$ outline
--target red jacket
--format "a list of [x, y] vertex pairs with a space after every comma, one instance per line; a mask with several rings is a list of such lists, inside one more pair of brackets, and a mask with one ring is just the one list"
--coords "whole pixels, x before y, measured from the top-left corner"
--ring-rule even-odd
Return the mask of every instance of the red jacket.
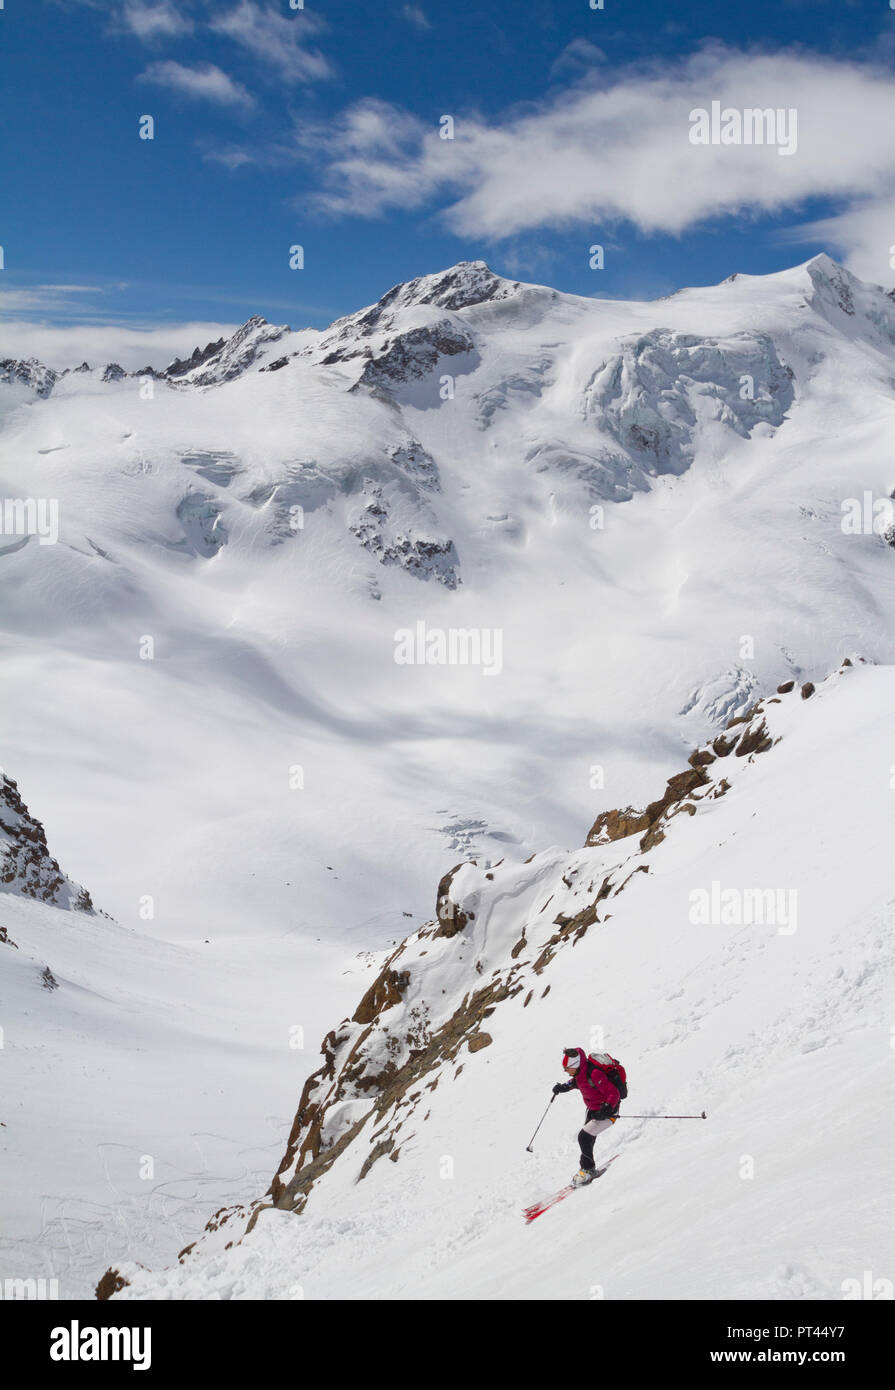
[[588, 1068], [586, 1053], [578, 1047], [579, 1065], [573, 1081], [569, 1086], [570, 1090], [574, 1084], [580, 1090], [588, 1110], [597, 1110], [608, 1104], [613, 1110], [619, 1105], [621, 1097], [618, 1091], [598, 1065], [594, 1065]]

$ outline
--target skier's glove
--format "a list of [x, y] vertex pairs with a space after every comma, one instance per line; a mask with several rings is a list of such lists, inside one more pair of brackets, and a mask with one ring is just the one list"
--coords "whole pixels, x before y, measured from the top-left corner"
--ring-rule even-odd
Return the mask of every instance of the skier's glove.
[[566, 1091], [568, 1088], [567, 1086], [561, 1083], [556, 1083], [553, 1088], [553, 1095], [555, 1096]]

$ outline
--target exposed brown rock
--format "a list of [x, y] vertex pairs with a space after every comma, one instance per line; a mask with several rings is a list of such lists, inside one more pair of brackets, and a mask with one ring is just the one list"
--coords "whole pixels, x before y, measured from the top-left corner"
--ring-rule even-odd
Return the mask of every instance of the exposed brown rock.
[[747, 709], [743, 715], [734, 717], [729, 720], [725, 726], [725, 730], [729, 730], [734, 727], [744, 724], [749, 723], [760, 708], [761, 702], [758, 701]]
[[218, 1209], [207, 1222], [204, 1229], [208, 1232], [214, 1232], [224, 1225], [233, 1217], [243, 1211], [242, 1207], [237, 1205], [229, 1208], [225, 1207]]
[[[286, 1187], [275, 1178], [269, 1193], [274, 1199], [274, 1206], [299, 1211], [303, 1208], [314, 1181], [330, 1168], [336, 1159], [358, 1135], [369, 1117], [369, 1112], [353, 1125], [330, 1147], [321, 1153], [319, 1149], [319, 1132], [313, 1136], [316, 1147], [316, 1156], [296, 1173]], [[306, 1152], [304, 1144], [300, 1153]], [[273, 1191], [277, 1184], [278, 1192]]]
[[646, 852], [661, 843], [665, 838], [665, 834], [660, 822], [658, 820], [647, 832], [642, 838], [639, 844], [640, 852]]
[[615, 891], [615, 895], [623, 891], [629, 881], [638, 873], [649, 873], [649, 864], [643, 864], [636, 867], [622, 882]]
[[750, 729], [742, 736], [736, 749], [736, 757], [742, 757], [755, 753], [760, 753], [770, 748], [773, 742], [763, 718], [755, 727]]
[[558, 914], [555, 923], [560, 927], [560, 931], [550, 940], [556, 943], [567, 937], [574, 931], [576, 940], [585, 933], [588, 927], [599, 921], [597, 910], [597, 903], [603, 900], [608, 895], [611, 888], [611, 882], [608, 877], [604, 882], [596, 899], [572, 917], [566, 917], [563, 913]]
[[[738, 732], [731, 736], [718, 735], [708, 748], [697, 748], [688, 757], [688, 769], [668, 779], [663, 795], [640, 812], [629, 806], [621, 810], [605, 811], [598, 817], [587, 837], [586, 846], [608, 843], [635, 833], [640, 833], [639, 850], [646, 853], [664, 840], [670, 819], [682, 812], [692, 816], [695, 812], [694, 794], [704, 787], [707, 791], [699, 795], [721, 796], [730, 788], [726, 780], [713, 790], [711, 776], [707, 770], [719, 758], [727, 757], [733, 750], [740, 757], [765, 751], [773, 742], [763, 718], [756, 724], [755, 719], [762, 709], [762, 702], [758, 701], [743, 714], [728, 721], [726, 731], [737, 728]], [[547, 943], [535, 968], [543, 969], [554, 953], [554, 941]]]
[[475, 1053], [492, 1044], [493, 1039], [489, 1033], [478, 1033], [469, 1040], [467, 1045], [470, 1053]]
[[639, 848], [643, 853], [658, 844], [666, 837], [662, 824], [663, 820], [667, 821], [670, 809], [700, 786], [708, 785], [711, 779], [703, 766], [697, 765], [668, 779], [664, 796], [648, 806], [645, 813], [648, 823], [648, 828], [640, 841]]
[[357, 1181], [358, 1182], [362, 1181], [366, 1176], [376, 1161], [386, 1154], [391, 1152], [394, 1147], [394, 1139], [391, 1137], [377, 1143], [367, 1156], [361, 1168]]
[[588, 926], [599, 920], [596, 908], [597, 903], [608, 894], [611, 884], [607, 877], [596, 900], [588, 905], [573, 917], [568, 917], [561, 912], [554, 920], [554, 924], [559, 926], [559, 930], [550, 937], [532, 968], [535, 974], [540, 974], [556, 953], [556, 947], [574, 932], [576, 941], [586, 931]]
[[[701, 766], [694, 766], [688, 771], [682, 772], [668, 779], [667, 784], [667, 791], [659, 803], [652, 803], [661, 805], [670, 803], [680, 799], [698, 786], [707, 784], [710, 779]], [[646, 811], [651, 812], [652, 807], [648, 807]]]
[[95, 1294], [97, 1301], [106, 1301], [123, 1288], [129, 1285], [129, 1281], [123, 1277], [117, 1269], [108, 1268], [96, 1286]]
[[555, 954], [555, 945], [560, 939], [557, 934], [547, 945], [538, 957], [532, 967], [533, 971], [536, 975], [540, 975]]
[[815, 685], [809, 681], [802, 685], [801, 690], [801, 697], [803, 700], [811, 697], [815, 691]]
[[713, 740], [711, 746], [716, 755], [720, 758], [728, 756], [736, 744], [736, 738], [732, 739], [725, 739], [722, 735]]
[[451, 883], [458, 870], [463, 867], [462, 861], [442, 877], [438, 886], [436, 905], [436, 913], [439, 925], [433, 936], [451, 938], [464, 929], [469, 919], [459, 908], [450, 896]]
[[364, 995], [353, 1017], [352, 1021], [364, 1024], [372, 1023], [380, 1014], [400, 1001], [409, 981], [409, 971], [397, 972], [386, 966]]
[[779, 685], [776, 689], [776, 693], [781, 694], [785, 694], [790, 692], [794, 689], [795, 682], [794, 680], [790, 680]]
[[[328, 1102], [342, 1098], [339, 1083], [345, 1076], [345, 1067], [341, 1072], [334, 1092], [318, 1104], [307, 1102], [311, 1084], [320, 1085], [321, 1071], [307, 1081], [286, 1152], [269, 1190], [275, 1206], [300, 1212], [313, 1184], [356, 1137], [371, 1116], [380, 1123], [388, 1112], [407, 1101], [414, 1102], [423, 1090], [412, 1091], [437, 1066], [446, 1060], [454, 1060], [461, 1046], [475, 1031], [488, 1010], [503, 1000], [518, 993], [523, 987], [512, 979], [519, 966], [512, 966], [505, 980], [498, 977], [471, 994], [466, 994], [454, 1014], [420, 1048], [412, 1048], [406, 1062], [399, 1066], [393, 1064], [367, 1079], [371, 1092], [371, 1109], [333, 1144], [323, 1148], [322, 1133]], [[279, 1176], [295, 1165], [297, 1169], [286, 1185]], [[356, 1073], [351, 1079], [355, 1089], [361, 1079]], [[356, 1056], [358, 1049], [356, 1043], [351, 1055]], [[357, 1065], [362, 1068], [362, 1059], [357, 1057]]]
[[649, 823], [644, 812], [629, 806], [621, 810], [616, 809], [603, 812], [598, 816], [585, 841], [587, 847], [615, 841], [644, 831]]

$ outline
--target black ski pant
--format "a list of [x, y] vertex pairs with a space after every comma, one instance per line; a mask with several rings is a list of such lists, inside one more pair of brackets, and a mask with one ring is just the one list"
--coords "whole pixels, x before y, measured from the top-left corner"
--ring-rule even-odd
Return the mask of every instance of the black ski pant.
[[580, 1167], [586, 1171], [593, 1170], [596, 1166], [593, 1155], [595, 1138], [608, 1129], [616, 1122], [614, 1118], [599, 1118], [599, 1112], [588, 1109], [585, 1124], [579, 1133], [578, 1138], [580, 1150]]

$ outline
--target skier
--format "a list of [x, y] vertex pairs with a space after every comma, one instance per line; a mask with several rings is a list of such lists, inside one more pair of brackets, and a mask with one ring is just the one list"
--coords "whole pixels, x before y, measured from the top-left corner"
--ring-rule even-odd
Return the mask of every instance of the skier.
[[607, 1054], [586, 1055], [581, 1047], [564, 1048], [563, 1069], [570, 1078], [565, 1084], [557, 1083], [553, 1088], [553, 1095], [579, 1088], [587, 1107], [586, 1121], [578, 1135], [581, 1169], [572, 1179], [573, 1185], [580, 1186], [592, 1181], [597, 1172], [593, 1154], [595, 1138], [615, 1124], [620, 1102], [628, 1093], [624, 1068]]

